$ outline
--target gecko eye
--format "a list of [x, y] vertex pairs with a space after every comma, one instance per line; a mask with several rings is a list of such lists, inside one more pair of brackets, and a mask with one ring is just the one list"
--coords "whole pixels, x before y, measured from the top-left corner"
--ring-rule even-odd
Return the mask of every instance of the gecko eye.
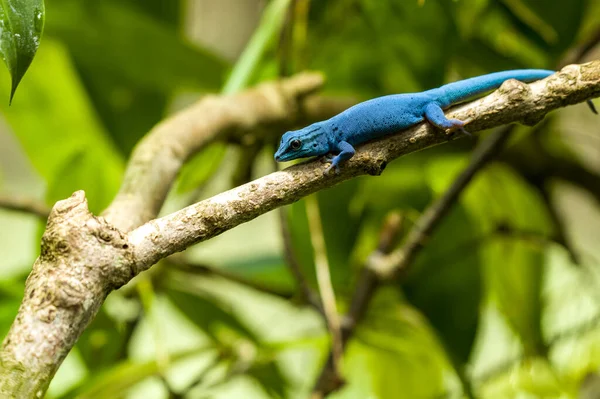
[[296, 150], [300, 149], [301, 145], [301, 141], [297, 139], [295, 139], [290, 142], [290, 147], [292, 150]]

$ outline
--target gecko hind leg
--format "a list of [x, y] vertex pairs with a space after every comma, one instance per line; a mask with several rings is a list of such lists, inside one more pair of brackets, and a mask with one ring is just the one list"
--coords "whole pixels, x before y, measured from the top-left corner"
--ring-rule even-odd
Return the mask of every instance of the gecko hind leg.
[[472, 137], [470, 133], [464, 129], [465, 122], [457, 119], [449, 119], [445, 116], [443, 111], [441, 107], [435, 103], [431, 102], [426, 106], [424, 111], [424, 115], [428, 122], [437, 127], [443, 130], [452, 132], [458, 130], [467, 136]]

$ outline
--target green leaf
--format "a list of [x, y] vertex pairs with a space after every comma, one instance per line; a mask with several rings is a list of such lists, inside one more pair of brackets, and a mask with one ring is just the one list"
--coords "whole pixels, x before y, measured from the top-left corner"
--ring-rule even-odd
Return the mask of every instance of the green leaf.
[[258, 336], [247, 327], [232, 313], [228, 312], [225, 305], [220, 303], [218, 299], [204, 292], [186, 292], [186, 287], [179, 286], [176, 288], [170, 288], [165, 291], [172, 303], [197, 326], [202, 330], [214, 341], [220, 343], [227, 343], [231, 344], [241, 337], [245, 338], [255, 343], [259, 341]]
[[360, 187], [359, 179], [354, 179], [318, 193], [318, 199], [324, 234], [332, 281], [335, 288], [342, 291], [348, 290], [351, 277], [349, 261], [363, 220], [363, 206], [352, 206], [356, 194]]
[[[464, 198], [468, 211], [473, 215], [490, 238], [483, 248], [482, 259], [486, 266], [484, 270], [491, 296], [513, 330], [520, 338], [526, 354], [539, 354], [543, 349], [543, 341], [541, 333], [541, 298], [540, 293], [544, 260], [544, 248], [533, 242], [521, 239], [519, 234], [510, 233], [522, 231], [543, 237], [552, 234], [552, 227], [544, 204], [538, 194], [509, 169], [498, 166], [492, 166], [471, 185]], [[499, 237], [496, 232], [499, 227], [508, 232]]]
[[11, 103], [18, 85], [29, 67], [38, 49], [44, 25], [45, 13], [44, 4], [44, 0], [1, 0], [0, 5], [0, 52], [11, 75], [12, 81], [10, 96]]
[[79, 350], [82, 358], [89, 370], [93, 372], [112, 366], [122, 356], [126, 355], [126, 349], [127, 337], [123, 330], [118, 328], [118, 324], [107, 313], [103, 307], [99, 312], [89, 326], [85, 330], [77, 342], [77, 347]]
[[248, 376], [256, 381], [270, 397], [277, 399], [286, 397], [286, 393], [289, 384], [281, 369], [275, 361], [270, 360], [265, 362], [258, 362], [251, 367], [247, 372]]
[[209, 179], [217, 170], [221, 166], [221, 161], [225, 154], [227, 148], [225, 144], [220, 142], [215, 142], [206, 147], [183, 166], [178, 179], [176, 188], [179, 193], [185, 193], [197, 189]]
[[345, 91], [357, 89], [370, 96], [432, 88], [442, 83], [445, 71], [452, 58], [455, 38], [452, 34], [452, 25], [447, 12], [438, 1], [429, 1], [421, 8], [416, 1], [347, 0], [332, 2], [312, 2], [311, 6], [320, 11], [312, 12], [315, 16], [308, 43], [310, 58], [310, 67], [324, 71], [328, 79], [328, 87]]
[[[228, 310], [228, 305], [211, 293], [201, 291], [199, 287], [186, 286], [186, 283], [178, 279], [178, 283], [169, 282], [165, 292], [172, 303], [176, 306], [198, 327], [203, 331], [215, 342], [226, 347], [239, 347], [242, 338], [256, 345], [258, 352], [257, 358], [252, 366], [244, 374], [253, 379], [273, 398], [284, 398], [288, 385], [287, 379], [269, 350], [264, 348], [258, 335], [248, 327], [235, 313]], [[188, 276], [188, 281], [194, 278]]]
[[356, 338], [350, 342], [344, 358], [344, 373], [348, 385], [330, 397], [337, 399], [355, 398], [398, 399], [444, 397], [444, 375], [449, 369], [444, 351], [424, 317], [412, 307], [404, 303], [390, 287], [379, 291], [373, 301], [366, 318], [357, 331]]
[[520, 397], [543, 398], [572, 398], [583, 397], [576, 394], [577, 388], [573, 382], [563, 380], [556, 370], [554, 364], [550, 364], [547, 359], [541, 358], [531, 358], [517, 364], [508, 372], [481, 386], [481, 397], [490, 398], [511, 398]]
[[16, 316], [22, 299], [24, 288], [24, 280], [10, 279], [12, 280], [0, 281], [0, 337], [5, 337], [13, 322]]
[[228, 94], [238, 91], [246, 87], [255, 70], [268, 46], [279, 31], [284, 21], [291, 0], [273, 0], [267, 5], [260, 23], [258, 27], [232, 71], [223, 89], [223, 93]]
[[543, 275], [544, 254], [540, 249], [526, 242], [520, 242], [510, 238], [502, 238], [495, 240], [488, 245], [484, 252], [487, 268], [488, 280], [495, 300], [502, 313], [515, 333], [517, 333], [524, 347], [525, 356], [540, 355], [545, 352], [541, 328], [541, 320], [542, 300], [540, 292]]
[[563, 2], [557, 1], [541, 2], [537, 0], [502, 0], [503, 5], [510, 11], [511, 17], [519, 21], [515, 25], [524, 33], [528, 35], [553, 56], [558, 56], [572, 44], [577, 34], [584, 15], [586, 0], [571, 0], [566, 7]]
[[[164, 117], [166, 108], [172, 96], [173, 91], [189, 85], [193, 89], [211, 88], [210, 84], [215, 83], [215, 89], [220, 86], [221, 74], [210, 75], [210, 66], [214, 60], [210, 55], [189, 46], [178, 34], [183, 28], [179, 22], [182, 18], [181, 1], [147, 0], [132, 0], [120, 1], [118, 18], [122, 21], [103, 21], [93, 14], [79, 21], [70, 20], [70, 29], [83, 31], [92, 30], [87, 26], [92, 22], [96, 29], [110, 29], [109, 23], [113, 23], [119, 30], [121, 36], [117, 38], [105, 34], [92, 36], [86, 43], [80, 43], [60, 27], [70, 11], [69, 4], [59, 0], [59, 4], [53, 4], [53, 12], [48, 19], [46, 33], [60, 36], [72, 48], [73, 60], [92, 101], [109, 134], [124, 154], [128, 155], [139, 139]], [[152, 57], [154, 52], [153, 65], [160, 66], [160, 73], [143, 81], [137, 78], [139, 74], [149, 72], [146, 68], [128, 72], [129, 67], [139, 68], [136, 58]], [[98, 48], [109, 45], [123, 49], [130, 59], [123, 58], [119, 67], [108, 68], [106, 64], [113, 59], [115, 50], [107, 58]], [[152, 41], [154, 46], [133, 46], [132, 36], [141, 34]], [[171, 51], [182, 61], [174, 64], [175, 57], [166, 58]], [[80, 12], [92, 14], [92, 10], [88, 8]], [[190, 64], [197, 69], [187, 72]], [[136, 73], [136, 79], [128, 77]], [[158, 53], [165, 57], [155, 57]], [[206, 62], [201, 61], [206, 55]], [[166, 80], [169, 85], [163, 85]]]
[[[494, 65], [498, 57], [488, 60], [484, 60], [481, 54], [473, 53], [471, 57], [476, 64], [484, 65], [489, 69], [484, 72], [496, 71], [505, 67], [506, 61], [516, 64], [515, 66], [528, 68], [541, 67], [546, 67], [549, 62], [549, 57], [547, 52], [543, 48], [543, 43], [536, 42], [529, 31], [521, 29], [517, 29], [502, 9], [494, 8], [481, 17], [482, 22], [476, 36], [475, 40], [483, 42], [490, 49], [485, 53], [486, 57], [494, 53], [505, 59], [498, 64]], [[466, 48], [469, 53], [477, 52], [477, 47], [483, 47], [475, 45], [469, 51], [470, 43]], [[500, 36], [498, 32], [504, 33]]]
[[489, 6], [490, 0], [475, 0], [468, 2], [454, 2], [452, 9], [453, 13], [453, 18], [455, 19], [457, 28], [463, 37], [470, 37], [478, 27], [480, 25], [472, 23], [474, 20], [478, 20], [485, 11], [485, 9]]
[[[81, 389], [77, 393], [73, 392], [66, 395], [65, 398], [77, 397], [79, 399], [94, 399], [115, 398], [122, 397], [124, 391], [132, 387], [147, 378], [157, 375], [161, 371], [161, 366], [156, 359], [151, 361], [141, 363], [128, 361], [118, 364], [105, 372], [98, 375], [94, 375], [87, 381], [83, 384]], [[173, 363], [198, 355], [213, 349], [212, 347], [200, 347], [185, 351], [169, 355], [169, 360]]]
[[[470, 355], [478, 323], [481, 286], [477, 245], [467, 251], [457, 251], [457, 246], [473, 240], [479, 233], [479, 229], [471, 216], [460, 205], [455, 207], [431, 237], [427, 240], [427, 244], [412, 266], [404, 285], [408, 301], [425, 315], [451, 353], [449, 357], [458, 362], [466, 362]], [[385, 181], [367, 180], [365, 186], [370, 188], [363, 190], [372, 198], [370, 207], [381, 206], [385, 213], [390, 209], [398, 208], [405, 218], [408, 229], [418, 216], [418, 212], [424, 208], [447, 187], [464, 164], [464, 157], [443, 155], [442, 150], [436, 153], [425, 152], [412, 155], [389, 167], [381, 178]], [[370, 236], [378, 237], [384, 215], [379, 212], [378, 220]], [[377, 245], [374, 241], [371, 245], [371, 250]]]
[[49, 185], [48, 193], [52, 201], [70, 196], [75, 191], [81, 189], [86, 190], [91, 209], [96, 213], [107, 205], [118, 189], [123, 169], [123, 160], [113, 146], [99, 122], [65, 49], [56, 41], [47, 38], [37, 56], [44, 68], [35, 68], [31, 70], [26, 81], [21, 85], [19, 107], [3, 106], [0, 102], [0, 107], [13, 132], [20, 142], [35, 168]]
[[[121, 172], [120, 168], [111, 170], [111, 167], [105, 164], [106, 160], [100, 157], [95, 152], [87, 150], [82, 150], [70, 155], [61, 166], [56, 175], [49, 179], [48, 191], [46, 195], [47, 203], [54, 203], [68, 197], [75, 191], [81, 189], [85, 191], [89, 207], [92, 212], [97, 213], [101, 212], [110, 202], [116, 193], [121, 176]], [[105, 171], [100, 170], [104, 165], [107, 167]]]
[[185, 0], [120, 0], [120, 3], [125, 4], [131, 4], [134, 9], [151, 16], [176, 28], [181, 27], [181, 22], [184, 18], [186, 12], [188, 12], [187, 5]]
[[427, 247], [417, 259], [404, 285], [408, 301], [420, 310], [435, 328], [454, 362], [459, 368], [468, 361], [472, 350], [478, 325], [482, 286], [479, 253], [479, 244], [476, 239], [480, 233], [477, 223], [459, 203], [444, 220], [427, 242]]
[[151, 17], [137, 11], [132, 7], [116, 1], [84, 2], [73, 0], [61, 0], [56, 2], [54, 11], [47, 19], [47, 34], [58, 37], [66, 43], [78, 66], [124, 81], [142, 88], [169, 93], [176, 89], [203, 89], [213, 90], [220, 87], [226, 68], [226, 63], [210, 52], [186, 42], [175, 30]]

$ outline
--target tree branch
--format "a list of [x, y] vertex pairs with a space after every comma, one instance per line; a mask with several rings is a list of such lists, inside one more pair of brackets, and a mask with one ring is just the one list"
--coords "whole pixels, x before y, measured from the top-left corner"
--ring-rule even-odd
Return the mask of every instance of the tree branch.
[[115, 199], [103, 215], [116, 227], [124, 231], [128, 231], [143, 224], [157, 215], [173, 182], [182, 166], [190, 157], [209, 144], [217, 140], [243, 142], [250, 135], [262, 135], [287, 128], [303, 122], [320, 120], [328, 112], [327, 118], [340, 111], [339, 105], [343, 105], [344, 101], [307, 97], [324, 85], [321, 74], [307, 73], [277, 82], [267, 83], [234, 96], [206, 96], [197, 103], [160, 123], [136, 146], [126, 170], [123, 183]]
[[43, 203], [43, 202], [28, 198], [20, 197], [15, 197], [0, 195], [0, 208], [20, 212], [29, 213], [34, 215], [42, 219], [47, 219], [50, 212], [50, 208]]
[[391, 279], [396, 278], [407, 269], [433, 232], [448, 213], [461, 194], [476, 174], [501, 151], [513, 132], [512, 126], [508, 126], [495, 132], [475, 149], [471, 162], [456, 179], [448, 190], [436, 201], [426, 209], [409, 233], [407, 240], [401, 248], [374, 262], [374, 267], [380, 278]]
[[[320, 87], [322, 80], [316, 75], [301, 75], [278, 83], [267, 84], [235, 96], [209, 97], [159, 125], [138, 145], [128, 166], [121, 190], [102, 218], [90, 214], [83, 192], [77, 192], [70, 198], [57, 203], [50, 214], [46, 231], [42, 239], [42, 250], [27, 281], [23, 302], [0, 351], [0, 397], [39, 397], [43, 395], [53, 375], [88, 323], [93, 319], [107, 294], [165, 257], [223, 232], [280, 206], [291, 203], [309, 194], [362, 174], [380, 174], [387, 163], [403, 155], [445, 142], [450, 137], [425, 125], [420, 125], [403, 132], [363, 145], [337, 176], [324, 176], [324, 165], [317, 161], [308, 162], [274, 173], [190, 206], [167, 216], [146, 222], [156, 216], [181, 164], [206, 143], [223, 138], [230, 138], [266, 129], [283, 129], [311, 116], [303, 118], [304, 97]], [[519, 121], [532, 125], [552, 110], [600, 95], [600, 60], [583, 65], [567, 67], [557, 74], [529, 86], [512, 80], [505, 82], [499, 90], [487, 97], [451, 110], [450, 117], [468, 120], [471, 132]]]
[[[318, 160], [302, 163], [278, 172], [273, 173], [200, 202], [161, 218], [153, 220], [131, 232], [128, 237], [135, 249], [137, 273], [146, 269], [162, 258], [196, 243], [206, 240], [278, 207], [292, 203], [307, 195], [360, 175], [379, 175], [389, 162], [401, 156], [443, 143], [458, 136], [448, 136], [425, 124], [421, 124], [400, 133], [370, 142], [359, 148], [355, 156], [346, 163], [339, 174], [332, 176], [323, 175], [324, 166]], [[518, 121], [528, 124], [537, 123], [550, 111], [560, 107], [585, 101], [600, 94], [600, 60], [578, 66], [569, 66], [549, 78], [527, 85], [515, 80], [508, 80], [497, 91], [486, 97], [452, 109], [448, 117], [470, 121], [467, 128], [472, 132]]]
[[93, 319], [108, 293], [128, 282], [135, 274], [137, 261], [124, 232], [156, 216], [172, 183], [184, 161], [215, 140], [235, 140], [247, 134], [270, 134], [295, 125], [329, 117], [342, 110], [345, 100], [331, 100], [310, 95], [322, 85], [323, 79], [319, 74], [301, 74], [292, 78], [261, 85], [238, 95], [218, 97], [209, 96], [163, 122], [151, 131], [136, 148], [129, 162], [121, 189], [112, 204], [105, 212], [106, 218], [96, 217], [89, 212], [83, 192], [77, 192], [71, 198], [58, 202], [50, 213], [46, 231], [42, 238], [42, 249], [26, 284], [24, 299], [0, 352], [0, 397], [42, 397], [54, 374], [88, 323]]

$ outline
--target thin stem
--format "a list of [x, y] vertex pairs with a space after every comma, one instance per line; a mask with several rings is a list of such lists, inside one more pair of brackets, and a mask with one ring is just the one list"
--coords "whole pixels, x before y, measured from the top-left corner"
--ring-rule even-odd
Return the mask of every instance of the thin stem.
[[366, 312], [369, 303], [376, 289], [379, 285], [379, 280], [375, 270], [375, 265], [378, 259], [389, 254], [393, 249], [405, 223], [405, 219], [401, 213], [392, 210], [386, 217], [382, 226], [379, 238], [379, 242], [376, 250], [371, 253], [362, 269], [361, 276], [358, 280], [349, 310], [344, 319], [344, 334], [345, 342], [350, 338], [356, 325], [363, 317]]
[[335, 370], [339, 371], [341, 359], [343, 355], [343, 346], [339, 315], [337, 309], [334, 289], [331, 281], [330, 266], [327, 258], [326, 247], [319, 208], [316, 196], [310, 196], [305, 200], [312, 245], [314, 252], [317, 281], [326, 319], [332, 340], [333, 365]]
[[285, 208], [279, 208], [277, 211], [278, 213], [282, 238], [284, 246], [284, 256], [288, 267], [293, 277], [299, 291], [304, 299], [322, 314], [324, 314], [320, 299], [310, 286], [303, 272], [299, 261], [294, 251], [292, 238], [289, 227], [289, 222], [286, 213]]
[[41, 219], [47, 219], [50, 212], [50, 208], [40, 201], [34, 199], [21, 197], [15, 197], [0, 195], [0, 208], [20, 212], [33, 214]]
[[426, 241], [447, 214], [476, 174], [501, 151], [513, 132], [514, 126], [510, 125], [495, 131], [476, 148], [469, 164], [465, 169], [455, 180], [448, 190], [430, 206], [424, 212], [410, 232], [404, 245], [390, 254], [377, 266], [380, 273], [387, 274], [391, 277], [397, 277], [401, 272], [405, 272], [416, 256], [424, 247]]
[[162, 321], [158, 319], [152, 310], [155, 299], [155, 294], [151, 279], [146, 276], [144, 278], [140, 279], [136, 285], [137, 290], [145, 316], [150, 323], [155, 346], [157, 364], [160, 376], [164, 376], [165, 371], [170, 367], [170, 357], [168, 351], [164, 345], [163, 328]]
[[235, 283], [243, 285], [263, 293], [287, 299], [293, 298], [293, 293], [275, 289], [268, 286], [257, 281], [252, 280], [220, 268], [214, 267], [207, 265], [190, 262], [181, 255], [173, 255], [167, 259], [167, 263], [173, 268], [183, 273], [219, 277]]
[[[386, 218], [381, 230], [378, 247], [369, 257], [362, 270], [352, 298], [350, 308], [344, 318], [342, 328], [342, 349], [344, 350], [347, 343], [353, 334], [358, 322], [364, 315], [372, 297], [380, 282], [376, 274], [369, 265], [370, 261], [375, 258], [388, 253], [392, 250], [404, 224], [404, 219], [400, 213], [395, 212], [391, 212]], [[319, 399], [323, 398], [330, 393], [340, 388], [344, 382], [335, 367], [333, 351], [331, 351], [327, 360], [316, 383], [311, 396], [312, 399]]]
[[[346, 318], [344, 333], [345, 340], [352, 336], [354, 330], [364, 315], [377, 289], [387, 280], [399, 278], [402, 272], [406, 272], [419, 252], [424, 248], [427, 239], [448, 213], [461, 194], [473, 178], [493, 157], [499, 153], [512, 134], [513, 126], [507, 126], [494, 132], [476, 148], [469, 164], [465, 169], [455, 180], [442, 197], [429, 206], [417, 221], [409, 233], [407, 239], [401, 248], [387, 254], [379, 249], [391, 251], [394, 240], [386, 237], [397, 234], [401, 225], [401, 217], [391, 217], [384, 226], [379, 247], [369, 258], [360, 278], [351, 302], [350, 310]], [[333, 371], [335, 366], [334, 361], [328, 361], [322, 371], [313, 392], [312, 398], [322, 398], [341, 387]], [[464, 389], [467, 395], [470, 391], [470, 386], [464, 385]], [[455, 370], [460, 374], [462, 370]]]

